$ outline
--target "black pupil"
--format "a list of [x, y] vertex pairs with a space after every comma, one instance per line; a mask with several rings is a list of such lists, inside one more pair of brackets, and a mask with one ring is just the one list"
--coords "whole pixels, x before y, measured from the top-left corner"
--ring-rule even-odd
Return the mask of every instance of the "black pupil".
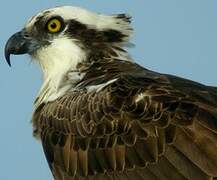
[[58, 26], [57, 25], [54, 21], [53, 24], [52, 22], [50, 26], [53, 30], [54, 29]]

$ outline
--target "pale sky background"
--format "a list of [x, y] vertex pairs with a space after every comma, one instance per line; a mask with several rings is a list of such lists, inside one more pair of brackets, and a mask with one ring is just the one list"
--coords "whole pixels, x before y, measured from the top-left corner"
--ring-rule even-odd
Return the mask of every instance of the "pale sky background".
[[133, 17], [133, 26], [136, 30], [132, 41], [137, 45], [130, 50], [131, 55], [139, 64], [156, 71], [167, 73], [174, 74], [210, 85], [217, 85], [217, 0], [78, 0], [16, 0], [1, 1], [0, 12], [0, 19], [1, 19], [0, 32], [0, 116], [0, 180], [51, 180], [52, 178], [42, 150], [41, 144], [32, 138], [32, 128], [30, 122], [32, 111], [32, 106], [34, 99], [41, 84], [41, 74], [36, 65], [30, 62], [29, 56], [12, 56], [12, 68], [8, 68], [3, 55], [5, 42], [12, 34], [21, 29], [28, 18], [43, 9], [61, 5], [71, 5], [80, 6], [95, 11], [103, 13], [118, 13], [125, 12], [130, 13]]

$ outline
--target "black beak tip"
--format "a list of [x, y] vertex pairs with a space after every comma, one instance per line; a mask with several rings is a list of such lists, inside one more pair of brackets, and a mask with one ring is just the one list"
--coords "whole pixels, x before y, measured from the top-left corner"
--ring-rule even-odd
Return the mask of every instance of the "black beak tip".
[[5, 58], [9, 66], [11, 67], [10, 54], [7, 50], [6, 48], [5, 51]]
[[13, 45], [15, 45], [15, 41], [14, 43], [13, 39], [15, 35], [14, 35], [10, 37], [5, 46], [4, 52], [5, 58], [9, 66], [11, 67], [10, 55], [12, 54], [13, 50]]

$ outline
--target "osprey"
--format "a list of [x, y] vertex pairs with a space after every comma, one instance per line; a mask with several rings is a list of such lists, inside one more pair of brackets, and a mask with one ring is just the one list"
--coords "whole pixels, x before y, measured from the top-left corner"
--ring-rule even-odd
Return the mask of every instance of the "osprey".
[[130, 23], [130, 18], [127, 14], [109, 15], [98, 14], [76, 7], [65, 6], [45, 10], [30, 19], [22, 30], [11, 37], [5, 47], [5, 57], [10, 66], [10, 54], [22, 54], [27, 53], [39, 63], [43, 73], [44, 81], [34, 106], [34, 111], [32, 120], [34, 129], [34, 135], [41, 140], [46, 158], [55, 180], [169, 180], [209, 180], [217, 177], [217, 88], [209, 86], [174, 76], [154, 72], [137, 65], [123, 48], [128, 44], [132, 30]]

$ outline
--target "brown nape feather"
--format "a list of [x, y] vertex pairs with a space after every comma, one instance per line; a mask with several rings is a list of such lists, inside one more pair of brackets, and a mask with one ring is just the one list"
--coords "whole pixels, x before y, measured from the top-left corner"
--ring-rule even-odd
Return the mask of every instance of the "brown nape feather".
[[[216, 179], [217, 175], [217, 94], [216, 88], [206, 86], [187, 80], [167, 75], [160, 74], [146, 70], [133, 63], [114, 60], [103, 64], [92, 64], [90, 68], [85, 70], [87, 74], [82, 81], [75, 87], [79, 90], [69, 92], [55, 101], [42, 105], [35, 113], [34, 124], [41, 138], [45, 154], [51, 170], [56, 180], [160, 180], [166, 180], [170, 179], [179, 180], [205, 180]], [[117, 80], [99, 90], [88, 91], [88, 86], [104, 83], [115, 78]], [[96, 70], [100, 67], [100, 71]]]

